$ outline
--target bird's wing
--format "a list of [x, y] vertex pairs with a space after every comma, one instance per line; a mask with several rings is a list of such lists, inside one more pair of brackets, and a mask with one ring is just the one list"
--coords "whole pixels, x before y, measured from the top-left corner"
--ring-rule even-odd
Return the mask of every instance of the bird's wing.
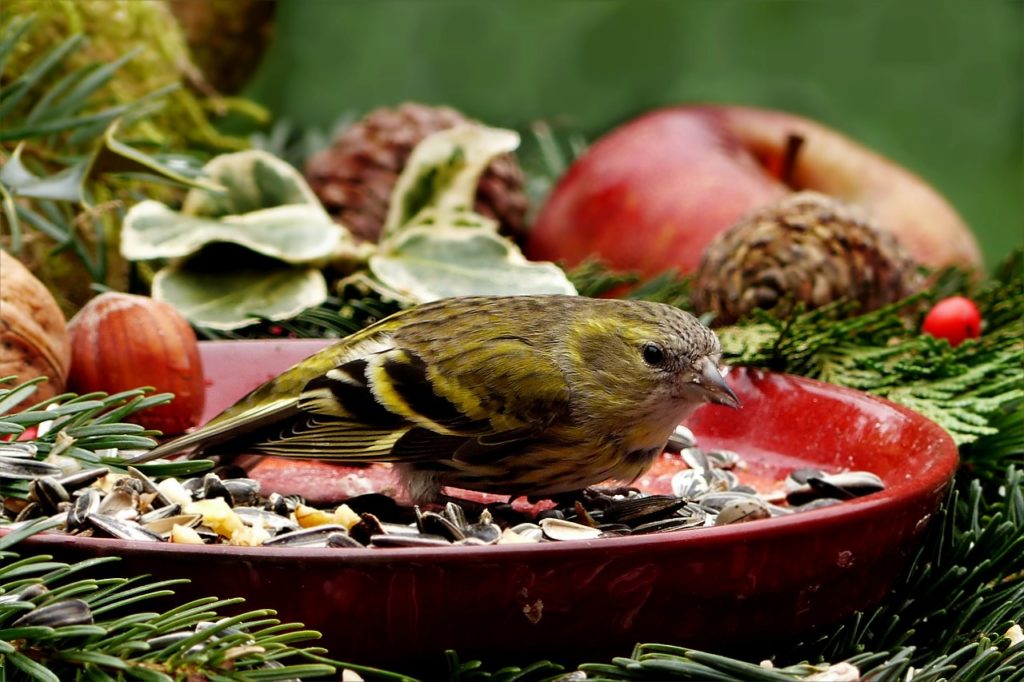
[[442, 434], [418, 427], [414, 427], [400, 436], [393, 447], [389, 458], [393, 461], [422, 463], [441, 460], [452, 460], [457, 463], [464, 463], [477, 467], [496, 463], [508, 455], [520, 452], [537, 435], [532, 431], [524, 431], [495, 442], [488, 441], [486, 437], [460, 436]]
[[[353, 343], [342, 342], [310, 358], [261, 387], [197, 431], [147, 453], [146, 460], [191, 448], [202, 450], [221, 444], [232, 451], [244, 450], [275, 455], [348, 461], [402, 461], [454, 457], [457, 450], [478, 454], [503, 452], [529, 435], [540, 431], [568, 410], [569, 388], [560, 368], [519, 338], [496, 338], [463, 351], [453, 339], [428, 348], [399, 347], [391, 335], [363, 335]], [[430, 454], [422, 447], [392, 449], [412, 427], [449, 438], [444, 448], [436, 438]], [[421, 354], [430, 354], [431, 364], [425, 362]]]
[[[248, 435], [263, 432], [277, 424], [289, 423], [300, 415], [299, 400], [304, 386], [333, 368], [357, 358], [391, 348], [391, 326], [378, 325], [368, 327], [309, 357], [259, 387], [196, 430], [167, 442], [130, 461], [137, 463], [193, 450], [201, 451], [222, 443], [237, 441], [254, 442]], [[393, 320], [409, 311], [402, 311], [387, 319]]]
[[258, 433], [248, 449], [254, 452], [278, 456], [314, 459], [322, 458], [337, 461], [365, 462], [372, 461], [396, 461], [390, 454], [395, 444], [411, 427], [407, 424], [390, 428], [373, 426], [333, 417], [324, 417], [302, 413], [289, 421], [277, 424]]
[[563, 374], [556, 364], [520, 341], [507, 339], [490, 340], [479, 347], [463, 349], [452, 343], [425, 351], [396, 347], [345, 363], [308, 383], [299, 400], [300, 410], [368, 423], [378, 423], [396, 418], [429, 431], [445, 435], [489, 438], [494, 441], [502, 440], [501, 434], [540, 430], [566, 413], [569, 406], [569, 387]]
[[[308, 382], [297, 403], [306, 420], [259, 449], [272, 454], [310, 454], [306, 447], [333, 459], [404, 461], [439, 459], [480, 462], [498, 459], [518, 449], [568, 409], [568, 388], [561, 370], [517, 340], [501, 339], [485, 344], [486, 351], [463, 350], [458, 372], [445, 373], [445, 356], [435, 357], [441, 368], [426, 363], [419, 353], [407, 348], [393, 348], [347, 362]], [[521, 371], [528, 360], [529, 372]]]

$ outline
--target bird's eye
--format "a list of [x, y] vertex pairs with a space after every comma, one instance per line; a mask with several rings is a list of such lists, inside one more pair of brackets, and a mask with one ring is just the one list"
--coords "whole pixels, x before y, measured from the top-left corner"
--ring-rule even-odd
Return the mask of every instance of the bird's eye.
[[662, 348], [656, 344], [652, 343], [646, 343], [642, 349], [643, 360], [650, 366], [657, 366], [663, 363], [665, 358], [664, 352]]

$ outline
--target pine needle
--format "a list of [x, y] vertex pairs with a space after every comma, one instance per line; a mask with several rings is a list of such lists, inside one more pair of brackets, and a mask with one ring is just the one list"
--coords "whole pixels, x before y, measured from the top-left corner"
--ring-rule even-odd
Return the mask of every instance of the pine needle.
[[[802, 375], [873, 393], [918, 411], [945, 428], [960, 446], [1001, 432], [994, 422], [1007, 425], [1020, 421], [1018, 406], [1024, 401], [1024, 274], [1005, 267], [1005, 279], [997, 279], [972, 294], [981, 309], [985, 325], [982, 336], [956, 346], [919, 332], [923, 303], [939, 295], [933, 290], [866, 314], [848, 318], [849, 304], [840, 302], [812, 311], [797, 310], [783, 320], [759, 312], [749, 324], [719, 330], [727, 362]], [[1020, 258], [1015, 253], [1009, 263]]]

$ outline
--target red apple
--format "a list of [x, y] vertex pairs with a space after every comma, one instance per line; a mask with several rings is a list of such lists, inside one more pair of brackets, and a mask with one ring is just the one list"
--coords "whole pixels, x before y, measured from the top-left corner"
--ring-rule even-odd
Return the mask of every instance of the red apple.
[[731, 106], [683, 106], [653, 111], [621, 126], [596, 142], [572, 166], [556, 186], [535, 221], [526, 250], [532, 259], [564, 261], [571, 266], [594, 254], [618, 270], [637, 270], [649, 276], [673, 267], [687, 273], [696, 269], [707, 244], [719, 233], [731, 227], [741, 216], [795, 191], [810, 189], [862, 206], [870, 212], [880, 228], [892, 231], [916, 261], [935, 268], [953, 264], [981, 268], [981, 255], [972, 233], [949, 203], [921, 178], [843, 135], [804, 118], [777, 111]]

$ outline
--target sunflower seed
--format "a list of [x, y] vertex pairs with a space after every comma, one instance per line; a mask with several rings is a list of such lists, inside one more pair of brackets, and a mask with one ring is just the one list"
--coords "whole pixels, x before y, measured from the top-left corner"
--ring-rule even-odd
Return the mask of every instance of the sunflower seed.
[[76, 531], [84, 529], [87, 525], [89, 515], [98, 513], [102, 497], [99, 491], [95, 489], [85, 489], [80, 492], [75, 499], [69, 509], [66, 523], [67, 527], [70, 531]]
[[234, 506], [253, 506], [259, 503], [259, 495], [261, 488], [260, 482], [250, 478], [235, 478], [233, 479], [224, 479], [222, 483], [229, 493], [231, 498], [231, 504]]
[[608, 523], [638, 524], [673, 513], [685, 504], [685, 500], [681, 496], [651, 495], [645, 497], [623, 500], [615, 502], [604, 510], [603, 520]]
[[165, 538], [169, 536], [174, 526], [177, 525], [190, 528], [194, 528], [200, 524], [203, 517], [199, 514], [181, 514], [174, 516], [169, 516], [161, 518], [142, 524], [142, 528]]
[[210, 500], [210, 499], [221, 498], [230, 506], [234, 503], [231, 493], [218, 476], [212, 473], [206, 475], [203, 480], [203, 499]]
[[731, 469], [745, 464], [744, 459], [737, 452], [730, 450], [707, 450], [705, 453], [707, 460], [714, 466], [721, 469]]
[[602, 532], [598, 529], [562, 519], [554, 518], [546, 518], [541, 520], [539, 524], [543, 531], [544, 537], [550, 540], [561, 541], [588, 540], [599, 538]]
[[443, 511], [443, 516], [456, 527], [461, 530], [467, 527], [468, 525], [464, 510], [458, 505], [453, 502], [447, 502]]
[[33, 609], [12, 623], [13, 627], [24, 627], [39, 626], [55, 628], [93, 623], [93, 617], [87, 602], [77, 599], [67, 599]]
[[369, 544], [374, 547], [426, 547], [449, 546], [452, 544], [449, 540], [440, 536], [432, 535], [398, 535], [381, 534], [372, 536]]
[[681, 450], [680, 454], [685, 463], [692, 469], [702, 473], [706, 473], [712, 469], [712, 465], [704, 451], [698, 448], [692, 447]]
[[[885, 489], [885, 485], [881, 478], [873, 473], [865, 471], [849, 471], [828, 475], [822, 480], [834, 487], [850, 494], [855, 497], [859, 497], [881, 491]], [[807, 482], [813, 485], [814, 478]]]
[[252, 526], [258, 523], [262, 523], [263, 527], [275, 533], [291, 532], [300, 528], [297, 524], [289, 518], [266, 510], [254, 507], [235, 507], [234, 511], [242, 520], [247, 525]]
[[149, 504], [153, 508], [157, 508], [169, 506], [172, 503], [170, 499], [166, 497], [153, 480], [139, 470], [132, 466], [128, 466], [127, 470], [130, 476], [141, 484], [143, 492], [151, 494], [153, 497]]
[[38, 448], [34, 443], [8, 442], [0, 443], [0, 457], [27, 458], [34, 458], [38, 452]]
[[364, 548], [361, 544], [351, 537], [348, 533], [339, 532], [335, 532], [328, 535], [326, 539], [326, 546], [333, 548]]
[[69, 502], [70, 498], [67, 490], [61, 485], [57, 479], [50, 477], [41, 477], [33, 480], [29, 485], [29, 499], [38, 503], [43, 512], [47, 514], [53, 514], [61, 509], [61, 505]]
[[705, 516], [701, 514], [684, 517], [672, 517], [642, 524], [633, 529], [633, 535], [641, 535], [666, 532], [701, 527], [704, 523]]
[[697, 441], [691, 430], [683, 425], [678, 425], [669, 438], [664, 449], [669, 452], [676, 453], [688, 448], [696, 447]]
[[427, 511], [419, 514], [417, 520], [417, 527], [421, 533], [428, 535], [438, 535], [452, 542], [460, 540], [467, 536], [460, 527], [450, 520], [447, 516], [433, 512]]
[[329, 536], [335, 533], [347, 533], [344, 526], [328, 524], [318, 526], [280, 534], [265, 541], [263, 545], [268, 546], [313, 547], [318, 546], [325, 547]]
[[133, 520], [139, 516], [138, 509], [139, 495], [132, 487], [115, 485], [114, 489], [104, 497], [100, 504], [98, 514], [115, 517], [125, 520]]
[[105, 467], [100, 467], [93, 469], [86, 469], [70, 474], [61, 477], [56, 480], [70, 493], [88, 487], [105, 476], [109, 473], [109, 469]]
[[18, 513], [14, 520], [15, 523], [19, 523], [33, 518], [41, 514], [41, 510], [37, 502], [27, 502]]
[[483, 522], [472, 524], [465, 529], [465, 539], [474, 538], [481, 541], [486, 544], [495, 544], [501, 538], [502, 529], [496, 524]]
[[721, 508], [714, 525], [718, 526], [763, 519], [769, 518], [771, 514], [766, 503], [758, 498], [754, 497], [734, 499]]
[[60, 477], [64, 473], [59, 467], [43, 462], [32, 459], [27, 456], [15, 455], [17, 456], [0, 456], [0, 478], [19, 480], [34, 479], [46, 476], [56, 478]]
[[142, 525], [144, 525], [170, 517], [181, 515], [182, 508], [180, 504], [175, 503], [167, 506], [161, 507], [142, 515], [138, 518], [138, 522]]
[[112, 537], [125, 540], [132, 540], [152, 542], [158, 542], [163, 540], [160, 535], [147, 530], [135, 523], [97, 513], [88, 515], [87, 522], [96, 529]]
[[710, 485], [702, 470], [694, 469], [685, 469], [675, 474], [672, 478], [670, 484], [673, 494], [678, 497], [688, 499], [695, 499], [710, 491]]

